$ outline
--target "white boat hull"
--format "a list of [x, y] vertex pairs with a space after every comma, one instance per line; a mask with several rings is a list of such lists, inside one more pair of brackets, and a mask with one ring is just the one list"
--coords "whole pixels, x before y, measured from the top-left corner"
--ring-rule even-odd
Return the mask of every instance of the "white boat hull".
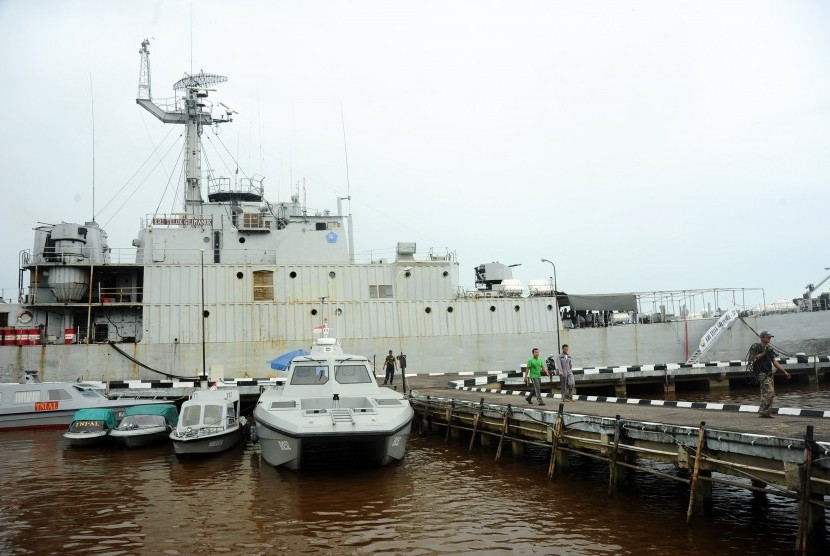
[[104, 430], [102, 431], [68, 432], [63, 435], [69, 442], [72, 447], [90, 447], [104, 445], [108, 440], [108, 430]]
[[113, 440], [128, 448], [138, 448], [151, 445], [169, 440], [170, 429], [167, 427], [160, 426], [150, 428], [130, 430], [122, 430], [114, 429], [109, 433]]
[[169, 436], [173, 442], [174, 450], [177, 455], [199, 455], [220, 453], [229, 450], [238, 444], [242, 437], [242, 433], [240, 428], [236, 428], [221, 433], [196, 436], [189, 437], [185, 436], [179, 437], [174, 433]]
[[287, 431], [281, 430], [260, 421], [257, 427], [262, 456], [265, 461], [274, 466], [294, 470], [300, 469], [309, 452], [319, 450], [328, 453], [343, 453], [347, 447], [352, 454], [357, 454], [379, 466], [387, 465], [393, 461], [400, 460], [404, 457], [411, 428], [411, 419], [400, 428], [391, 432], [319, 433], [295, 436]]

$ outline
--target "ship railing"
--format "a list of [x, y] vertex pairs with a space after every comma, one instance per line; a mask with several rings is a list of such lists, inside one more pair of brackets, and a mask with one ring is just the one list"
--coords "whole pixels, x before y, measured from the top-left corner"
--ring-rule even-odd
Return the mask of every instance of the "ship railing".
[[106, 248], [82, 246], [62, 247], [51, 246], [33, 251], [24, 249], [21, 256], [21, 263], [24, 267], [42, 264], [58, 263], [69, 264], [129, 264], [135, 262], [136, 248]]
[[263, 179], [255, 176], [250, 178], [241, 178], [236, 185], [232, 185], [230, 179], [225, 177], [219, 178], [210, 178], [208, 181], [208, 194], [225, 193], [239, 193], [256, 195], [260, 197], [264, 195]]
[[103, 304], [116, 303], [133, 303], [142, 301], [143, 291], [143, 287], [139, 286], [125, 287], [109, 287], [105, 288], [98, 286], [98, 302]]

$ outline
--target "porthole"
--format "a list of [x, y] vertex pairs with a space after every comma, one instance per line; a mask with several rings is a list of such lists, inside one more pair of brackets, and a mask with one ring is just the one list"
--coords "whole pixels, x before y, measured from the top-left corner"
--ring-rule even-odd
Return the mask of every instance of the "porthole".
[[447, 277], [449, 275], [448, 271], [443, 271], [442, 275], [443, 277]]
[[334, 271], [330, 271], [329, 274], [329, 278], [334, 279], [336, 277], [336, 273]]
[[490, 307], [490, 311], [493, 312], [497, 311], [496, 310], [496, 307], [491, 305]]
[[411, 277], [411, 273], [410, 271], [406, 271], [404, 274], [405, 277], [407, 278]]
[[202, 238], [204, 243], [208, 243], [210, 242], [210, 238], [206, 236]]
[[318, 312], [316, 309], [312, 309], [311, 311], [311, 315], [314, 316], [315, 316], [319, 313]]
[[425, 313], [430, 314], [432, 311], [433, 310], [429, 307], [426, 307], [425, 309]]
[[454, 308], [452, 307], [448, 307], [447, 310], [448, 313], [452, 313], [454, 310]]
[[246, 242], [246, 238], [244, 237], [240, 237], [239, 236], [238, 241], [240, 244], [244, 244]]
[[289, 274], [289, 276], [292, 280], [293, 279], [297, 277], [297, 273], [295, 271], [291, 271]]
[[335, 315], [339, 316], [342, 315], [343, 312], [342, 309], [338, 308], [335, 312]]
[[238, 279], [242, 279], [244, 275], [241, 271], [236, 273], [236, 276]]
[[520, 307], [521, 306], [517, 305], [515, 306], [514, 307], [514, 311], [518, 312], [520, 311]]
[[209, 311], [208, 310], [204, 310], [203, 312], [203, 316], [204, 318], [208, 318], [210, 315]]
[[547, 310], [550, 311], [552, 311], [553, 307], [551, 304], [548, 304], [547, 306]]

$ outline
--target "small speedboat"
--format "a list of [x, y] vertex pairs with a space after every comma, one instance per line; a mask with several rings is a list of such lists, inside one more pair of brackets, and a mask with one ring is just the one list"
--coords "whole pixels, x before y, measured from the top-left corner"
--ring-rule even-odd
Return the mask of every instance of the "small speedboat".
[[129, 448], [141, 447], [168, 440], [170, 435], [178, 420], [178, 410], [174, 404], [156, 404], [154, 405], [145, 405], [131, 406], [126, 409], [118, 426], [110, 432], [110, 436], [118, 442]]
[[297, 357], [291, 361], [285, 386], [264, 389], [253, 412], [262, 456], [271, 465], [297, 469], [316, 458], [327, 461], [353, 456], [381, 465], [403, 459], [414, 413], [408, 400], [396, 391], [378, 386], [368, 359], [362, 356], [345, 354], [335, 338], [328, 337], [325, 329], [313, 346], [310, 355]]
[[227, 390], [201, 390], [194, 392], [188, 400], [183, 403], [176, 427], [168, 436], [172, 439], [176, 455], [207, 454], [223, 452], [233, 447], [241, 440], [246, 419], [239, 416], [240, 397], [237, 388]]
[[114, 411], [106, 408], [87, 408], [76, 411], [71, 422], [63, 436], [69, 440], [71, 447], [85, 447], [104, 444], [111, 430], [117, 426], [117, 419]]

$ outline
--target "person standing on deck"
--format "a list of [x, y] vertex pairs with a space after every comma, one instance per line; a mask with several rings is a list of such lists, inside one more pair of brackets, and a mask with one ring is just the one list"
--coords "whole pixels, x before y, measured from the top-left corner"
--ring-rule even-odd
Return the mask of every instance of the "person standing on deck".
[[388, 383], [390, 386], [392, 384], [397, 363], [392, 350], [389, 350], [388, 354], [384, 361], [385, 369], [385, 378], [383, 384], [385, 385]]
[[539, 405], [545, 405], [541, 396], [541, 374], [550, 375], [545, 367], [545, 362], [539, 356], [539, 348], [533, 348], [532, 353], [532, 357], [528, 360], [525, 375], [526, 385], [529, 377], [532, 388], [530, 394], [525, 398], [528, 403], [532, 404], [532, 399], [534, 396], [538, 399]]
[[748, 359], [759, 382], [760, 390], [759, 418], [772, 418], [770, 410], [774, 397], [774, 367], [783, 373], [786, 379], [790, 379], [790, 375], [777, 360], [777, 355], [770, 344], [773, 336], [768, 331], [762, 331], [759, 335], [760, 342], [752, 345], [749, 350]]
[[575, 380], [572, 369], [572, 358], [569, 354], [569, 345], [563, 344], [561, 348], [561, 352], [555, 359], [556, 368], [560, 377], [561, 396], [563, 401], [573, 401], [573, 392], [575, 385]]

